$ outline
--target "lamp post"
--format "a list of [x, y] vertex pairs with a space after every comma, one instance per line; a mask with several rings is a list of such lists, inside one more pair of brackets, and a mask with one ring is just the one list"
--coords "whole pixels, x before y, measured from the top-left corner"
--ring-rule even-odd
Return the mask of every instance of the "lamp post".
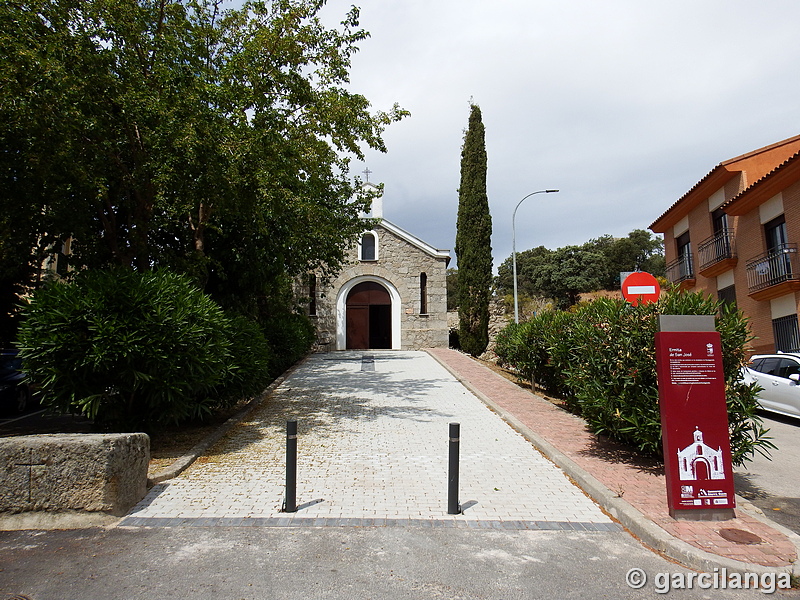
[[516, 260], [515, 237], [515, 216], [517, 210], [524, 200], [533, 195], [543, 193], [554, 193], [560, 191], [555, 189], [548, 189], [533, 192], [522, 198], [516, 206], [512, 215], [512, 252], [513, 274], [514, 305], [515, 319], [515, 323], [519, 323], [518, 299], [517, 286], [517, 273]]

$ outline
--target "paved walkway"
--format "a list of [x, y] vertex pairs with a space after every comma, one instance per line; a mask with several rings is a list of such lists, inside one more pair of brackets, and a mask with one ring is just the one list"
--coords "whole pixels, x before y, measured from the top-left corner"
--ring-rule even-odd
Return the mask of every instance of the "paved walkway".
[[[295, 526], [398, 525], [599, 531], [622, 530], [560, 470], [460, 383], [429, 354], [422, 352], [368, 351], [312, 355], [283, 382], [265, 402], [180, 476], [153, 487], [147, 497], [120, 523], [124, 526]], [[285, 476], [285, 423], [292, 419], [298, 419], [298, 512], [281, 513]], [[461, 515], [447, 515], [447, 477], [450, 422], [461, 424], [460, 499], [465, 512]]]
[[[428, 351], [471, 389], [523, 430], [549, 448], [555, 460], [560, 463], [577, 479], [581, 478], [607, 499], [602, 504], [649, 544], [690, 565], [712, 567], [714, 560], [704, 562], [701, 552], [690, 556], [692, 548], [721, 558], [774, 568], [787, 568], [798, 561], [796, 544], [787, 536], [798, 539], [795, 534], [737, 508], [735, 519], [718, 522], [676, 521], [669, 516], [666, 504], [666, 485], [662, 467], [654, 461], [641, 460], [625, 448], [593, 435], [587, 431], [584, 421], [557, 407], [552, 403], [516, 385], [463, 354], [449, 349], [434, 349]], [[722, 537], [726, 529], [750, 532], [761, 538], [761, 542], [754, 544], [737, 543]], [[681, 544], [685, 542], [690, 550], [684, 551]]]

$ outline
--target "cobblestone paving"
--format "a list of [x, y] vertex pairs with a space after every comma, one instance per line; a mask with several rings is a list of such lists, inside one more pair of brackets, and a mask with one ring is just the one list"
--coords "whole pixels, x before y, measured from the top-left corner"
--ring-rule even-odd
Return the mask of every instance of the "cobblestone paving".
[[[368, 351], [311, 355], [273, 394], [271, 398], [179, 477], [155, 486], [144, 500], [134, 508], [121, 525], [334, 525], [395, 524], [607, 531], [619, 528], [559, 470], [424, 352]], [[286, 420], [298, 419], [298, 456], [297, 513], [281, 513], [285, 478]], [[460, 498], [465, 513], [447, 516], [447, 479], [450, 422], [461, 423]]]

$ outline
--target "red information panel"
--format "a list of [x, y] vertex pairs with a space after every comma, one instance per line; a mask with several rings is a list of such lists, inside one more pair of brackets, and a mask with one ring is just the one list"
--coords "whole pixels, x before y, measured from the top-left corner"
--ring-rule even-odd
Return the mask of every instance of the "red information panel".
[[735, 505], [734, 489], [720, 337], [718, 331], [702, 332], [658, 332], [656, 339], [656, 353], [668, 503], [670, 511], [702, 509], [733, 509]]

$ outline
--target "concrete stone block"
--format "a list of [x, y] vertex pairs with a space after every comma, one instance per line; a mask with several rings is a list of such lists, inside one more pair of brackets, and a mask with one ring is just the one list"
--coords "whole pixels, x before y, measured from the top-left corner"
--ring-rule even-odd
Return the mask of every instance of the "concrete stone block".
[[85, 511], [105, 513], [122, 516], [146, 494], [149, 457], [149, 437], [142, 433], [125, 434], [53, 434], [0, 438], [0, 513]]

